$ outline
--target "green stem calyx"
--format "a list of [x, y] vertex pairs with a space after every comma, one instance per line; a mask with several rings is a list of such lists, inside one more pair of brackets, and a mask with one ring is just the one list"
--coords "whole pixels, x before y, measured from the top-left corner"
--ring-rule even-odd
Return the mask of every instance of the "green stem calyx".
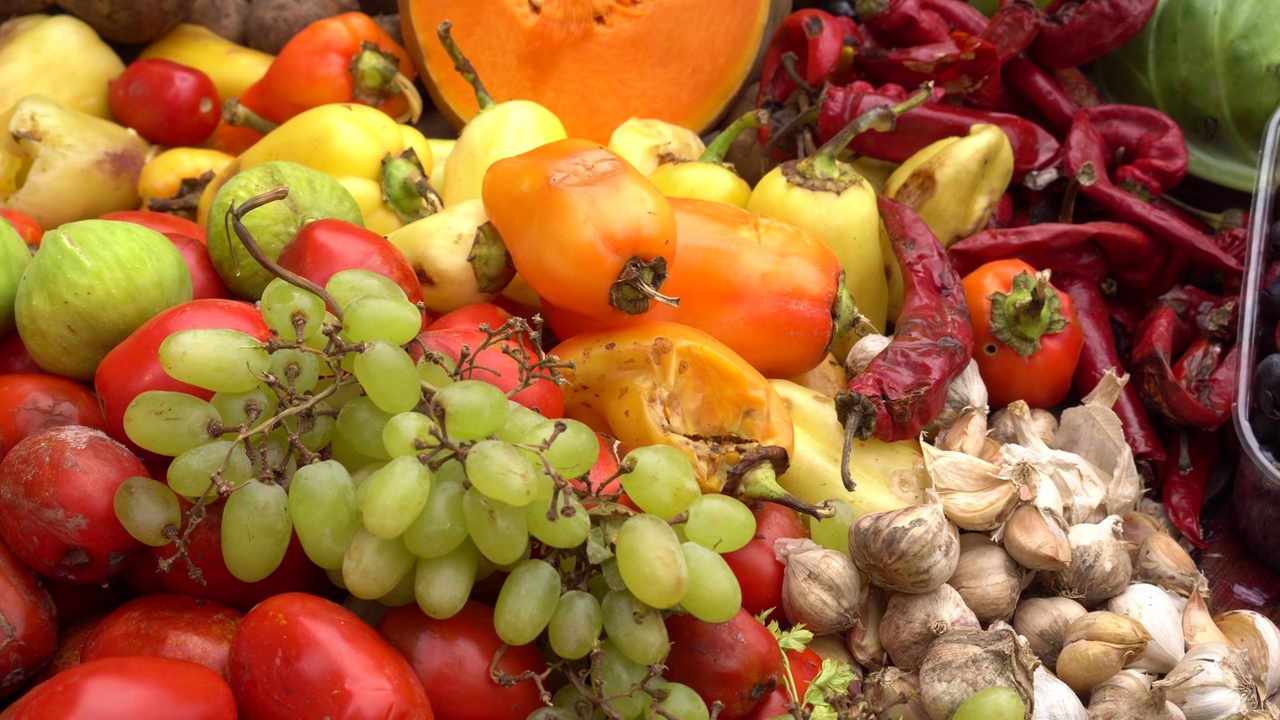
[[810, 155], [797, 163], [796, 170], [801, 177], [841, 182], [848, 173], [854, 172], [849, 164], [841, 161], [840, 156], [857, 135], [868, 130], [890, 131], [899, 116], [923, 104], [932, 95], [933, 83], [929, 82], [895, 106], [876, 106], [859, 115]]
[[674, 307], [678, 306], [681, 299], [660, 293], [659, 289], [668, 276], [667, 264], [665, 258], [657, 257], [649, 261], [633, 256], [627, 261], [618, 277], [611, 285], [609, 303], [611, 307], [630, 315], [640, 314], [648, 310], [650, 301], [656, 301]]
[[745, 113], [736, 119], [712, 140], [698, 158], [699, 162], [722, 164], [728, 152], [738, 137], [749, 128], [757, 129], [764, 126], [768, 121], [768, 112], [762, 109], [755, 109]]
[[1024, 271], [1013, 278], [1009, 293], [993, 293], [988, 298], [991, 304], [990, 329], [993, 336], [1022, 356], [1031, 356], [1040, 350], [1042, 336], [1062, 331], [1067, 321], [1062, 312], [1060, 298], [1049, 282], [1049, 270], [1042, 270], [1033, 275]]

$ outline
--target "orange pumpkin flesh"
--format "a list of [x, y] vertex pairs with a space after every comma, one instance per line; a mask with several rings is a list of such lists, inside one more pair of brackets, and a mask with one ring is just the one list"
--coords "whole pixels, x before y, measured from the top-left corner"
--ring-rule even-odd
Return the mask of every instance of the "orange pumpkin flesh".
[[607, 143], [614, 128], [630, 117], [653, 117], [701, 132], [708, 130], [737, 95], [749, 75], [766, 36], [772, 0], [399, 0], [405, 43], [437, 108], [458, 129], [478, 110], [474, 90], [455, 69], [440, 42], [436, 30], [443, 20], [451, 21], [453, 37], [496, 102], [520, 98], [540, 103], [560, 117], [569, 135]]

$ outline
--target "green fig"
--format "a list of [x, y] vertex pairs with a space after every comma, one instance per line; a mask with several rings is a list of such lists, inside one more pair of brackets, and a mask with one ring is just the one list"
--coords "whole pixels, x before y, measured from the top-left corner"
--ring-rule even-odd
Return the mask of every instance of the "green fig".
[[22, 274], [31, 259], [30, 250], [19, 234], [9, 222], [0, 221], [0, 337], [15, 329], [14, 309], [18, 285]]
[[23, 272], [16, 294], [15, 315], [17, 328], [31, 357], [44, 371], [82, 381], [91, 381], [101, 359], [137, 328], [162, 310], [192, 300], [191, 275], [178, 249], [164, 234], [131, 222], [91, 219], [66, 223], [46, 232], [38, 249]]
[[244, 214], [241, 221], [267, 257], [275, 261], [282, 249], [305, 223], [323, 218], [338, 218], [363, 227], [362, 211], [348, 190], [329, 174], [289, 161], [272, 161], [251, 167], [232, 176], [217, 192], [212, 201], [207, 223], [207, 249], [215, 268], [228, 288], [241, 298], [257, 301], [267, 285], [275, 276], [253, 258], [235, 233], [229, 211], [233, 205], [238, 208], [249, 199], [283, 186], [288, 188], [288, 194], [282, 199], [266, 203]]

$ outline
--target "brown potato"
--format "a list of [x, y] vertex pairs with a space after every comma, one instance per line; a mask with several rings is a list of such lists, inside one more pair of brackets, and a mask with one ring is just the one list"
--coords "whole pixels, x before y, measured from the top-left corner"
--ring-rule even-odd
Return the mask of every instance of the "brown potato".
[[246, 27], [246, 41], [249, 47], [276, 55], [291, 38], [312, 22], [346, 12], [360, 10], [359, 0], [252, 0]]
[[186, 22], [206, 27], [223, 38], [242, 45], [246, 43], [247, 22], [251, 0], [194, 0], [186, 18]]
[[136, 0], [132, 2], [122, 2], [110, 0], [56, 0], [57, 6], [83, 20], [91, 26], [107, 41], [127, 44], [139, 44], [146, 43], [164, 34], [184, 20], [194, 0]]
[[54, 4], [54, 0], [0, 0], [0, 22], [12, 16], [40, 13], [52, 8]]

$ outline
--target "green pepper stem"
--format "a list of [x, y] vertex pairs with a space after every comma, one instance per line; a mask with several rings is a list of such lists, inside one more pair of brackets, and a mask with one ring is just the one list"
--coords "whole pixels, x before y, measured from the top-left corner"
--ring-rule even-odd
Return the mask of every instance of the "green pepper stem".
[[661, 294], [659, 289], [669, 275], [665, 258], [660, 256], [648, 261], [635, 257], [628, 259], [617, 279], [611, 284], [609, 303], [611, 307], [630, 315], [638, 315], [648, 310], [651, 300], [673, 307], [679, 306], [680, 298]]
[[712, 140], [698, 158], [699, 162], [722, 164], [728, 152], [739, 136], [749, 128], [757, 129], [764, 126], [768, 121], [768, 112], [762, 109], [754, 109], [737, 118]]
[[228, 99], [224, 104], [222, 111], [222, 120], [230, 126], [245, 127], [265, 136], [279, 125], [270, 121], [240, 103], [238, 99], [233, 97]]
[[437, 34], [446, 52], [453, 62], [455, 68], [459, 73], [474, 89], [480, 112], [497, 104], [491, 95], [487, 92], [474, 67], [454, 41], [451, 34], [451, 22], [445, 19], [438, 27]]
[[758, 446], [744, 452], [741, 460], [730, 469], [722, 492], [746, 500], [761, 500], [776, 503], [819, 519], [833, 517], [836, 509], [832, 501], [826, 500], [816, 505], [805, 502], [786, 491], [776, 480], [789, 467], [789, 458], [785, 449], [777, 446]]
[[797, 170], [802, 176], [821, 179], [838, 180], [842, 173], [842, 164], [839, 156], [858, 134], [873, 129], [881, 131], [891, 130], [899, 116], [923, 104], [931, 95], [933, 86], [932, 82], [928, 82], [902, 102], [893, 106], [879, 106], [873, 107], [855, 118], [813, 153], [798, 163]]
[[1220, 213], [1211, 212], [1191, 205], [1168, 194], [1162, 194], [1161, 199], [1200, 220], [1217, 232], [1234, 229], [1244, 226], [1246, 221], [1246, 211], [1240, 208], [1230, 208]]
[[1013, 278], [1009, 293], [992, 293], [988, 298], [991, 304], [990, 329], [993, 336], [1014, 351], [1023, 356], [1029, 356], [1039, 351], [1042, 336], [1062, 331], [1066, 324], [1066, 317], [1062, 314], [1060, 297], [1049, 283], [1050, 274], [1048, 270], [1042, 270], [1033, 275], [1024, 271]]

